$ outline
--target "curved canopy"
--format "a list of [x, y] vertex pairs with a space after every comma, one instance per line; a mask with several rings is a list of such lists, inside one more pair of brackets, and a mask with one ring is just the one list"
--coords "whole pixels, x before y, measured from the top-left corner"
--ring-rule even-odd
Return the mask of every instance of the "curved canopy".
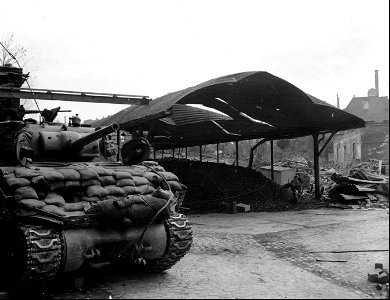
[[257, 71], [234, 74], [213, 79], [195, 86], [162, 96], [151, 101], [149, 106], [130, 107], [114, 115], [94, 123], [94, 125], [105, 125], [115, 122], [119, 123], [122, 129], [131, 131], [139, 129], [149, 132], [150, 141], [156, 149], [183, 147], [259, 138], [280, 139], [311, 135], [315, 133], [326, 133], [355, 128], [364, 127], [365, 123], [362, 119], [329, 105], [325, 102], [307, 94], [290, 83], [269, 73]]

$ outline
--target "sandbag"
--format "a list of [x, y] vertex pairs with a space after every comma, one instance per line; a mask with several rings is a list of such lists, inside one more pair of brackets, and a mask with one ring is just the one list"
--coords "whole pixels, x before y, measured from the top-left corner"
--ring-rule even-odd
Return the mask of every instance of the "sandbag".
[[24, 199], [19, 202], [24, 206], [24, 207], [30, 210], [39, 209], [46, 205], [46, 203], [44, 201], [35, 199]]
[[115, 185], [110, 185], [103, 187], [108, 191], [109, 195], [123, 196], [125, 195], [125, 191], [123, 190], [124, 189]]
[[137, 223], [145, 223], [151, 220], [155, 214], [153, 210], [150, 206], [143, 204], [134, 204], [128, 209], [128, 213], [127, 216], [132, 222]]
[[[133, 222], [143, 224], [147, 223], [155, 216], [158, 211], [166, 205], [167, 201], [163, 199], [150, 196], [133, 195], [118, 200], [110, 199], [98, 202], [93, 204], [90, 209], [86, 210], [86, 213], [97, 214], [102, 221], [121, 223], [124, 218], [128, 218]], [[159, 220], [169, 217], [169, 210], [168, 206], [160, 212], [156, 219]]]
[[108, 195], [109, 194], [107, 190], [99, 185], [94, 185], [92, 186], [88, 186], [86, 191], [86, 195], [89, 197], [104, 197]]
[[[130, 167], [132, 166], [125, 168], [127, 169], [122, 169], [122, 171], [126, 171], [127, 172], [132, 176], [142, 176], [145, 171], [137, 167]], [[120, 171], [119, 169], [118, 171]]]
[[33, 177], [31, 180], [31, 185], [35, 190], [37, 193], [39, 198], [43, 198], [50, 190], [50, 186], [47, 180], [41, 175], [39, 176]]
[[90, 186], [97, 186], [95, 185], [101, 186], [101, 182], [97, 179], [91, 179], [89, 180], [81, 181], [81, 186], [85, 188], [86, 188]]
[[[165, 199], [159, 198], [153, 196], [147, 195], [145, 198], [149, 205], [153, 208], [155, 212], [158, 212], [167, 202]], [[164, 210], [160, 212], [159, 217], [161, 219], [168, 218], [169, 216], [169, 205], [167, 205], [167, 206]]]
[[83, 202], [96, 202], [100, 201], [105, 200], [104, 197], [100, 198], [96, 196], [90, 197], [86, 196], [82, 196], [80, 200]]
[[97, 214], [101, 220], [108, 222], [120, 221], [121, 220], [128, 214], [127, 209], [116, 206], [113, 203], [118, 200], [111, 199], [107, 199], [93, 204], [90, 208], [85, 211], [88, 214]]
[[81, 176], [79, 172], [74, 169], [70, 168], [64, 168], [62, 169], [57, 169], [57, 172], [61, 173], [64, 177], [64, 180], [67, 181], [77, 181], [81, 179]]
[[171, 172], [159, 172], [159, 174], [163, 176], [167, 181], [179, 181], [178, 177], [173, 173]]
[[53, 205], [46, 205], [42, 207], [42, 210], [59, 216], [66, 216], [66, 214], [63, 209], [57, 206]]
[[150, 183], [148, 179], [144, 177], [138, 176], [133, 176], [133, 180], [135, 185], [138, 186], [139, 186], [143, 185], [148, 184]]
[[80, 181], [76, 180], [67, 180], [69, 181], [65, 181], [65, 188], [70, 189], [80, 188], [82, 186]]
[[165, 172], [165, 169], [161, 166], [157, 166], [153, 168], [155, 169], [155, 170], [159, 172]]
[[126, 196], [129, 195], [137, 194], [141, 194], [141, 192], [137, 187], [133, 186], [125, 186], [121, 188], [124, 190]]
[[116, 185], [120, 187], [129, 186], [135, 186], [135, 184], [133, 180], [134, 179], [126, 178], [122, 178], [124, 179], [119, 179], [116, 183]]
[[15, 178], [16, 177], [14, 172], [6, 174], [2, 177], [5, 179], [10, 178]]
[[63, 208], [65, 212], [82, 211], [89, 209], [91, 206], [92, 205], [88, 202], [84, 201], [83, 202], [71, 203], [66, 203]]
[[148, 184], [149, 185], [145, 185], [137, 186], [137, 189], [140, 190], [141, 194], [144, 195], [153, 193], [155, 190], [152, 186]]
[[14, 173], [16, 177], [20, 177], [27, 178], [29, 179], [33, 177], [41, 175], [35, 170], [31, 169], [22, 167], [19, 167], [14, 169]]
[[[167, 201], [163, 199], [150, 196], [140, 196], [134, 195], [126, 197], [124, 200], [113, 202], [118, 207], [127, 207], [128, 212], [127, 216], [132, 222], [139, 223], [145, 223], [151, 220], [155, 215], [167, 202]], [[167, 205], [167, 208], [160, 212], [156, 219], [159, 220], [169, 217], [169, 209]]]
[[65, 216], [68, 217], [80, 216], [85, 215], [85, 212], [83, 211], [71, 211], [69, 212], [65, 212]]
[[108, 175], [110, 176], [101, 176], [99, 177], [99, 181], [100, 181], [102, 186], [110, 185], [114, 185], [116, 184], [116, 180], [115, 180], [114, 176]]
[[100, 176], [112, 176], [114, 172], [112, 169], [107, 169], [103, 167], [97, 166], [90, 166], [90, 168], [94, 169], [98, 174]]
[[29, 180], [25, 178], [9, 177], [5, 177], [5, 181], [8, 186], [13, 189], [16, 189], [20, 187], [26, 186], [30, 186], [31, 184], [30, 180]]
[[38, 185], [40, 181], [45, 180], [46, 180], [44, 176], [42, 175], [38, 175], [40, 176], [36, 176], [31, 179], [31, 184], [34, 185]]
[[171, 191], [167, 190], [165, 190], [159, 187], [153, 192], [151, 196], [158, 198], [163, 198], [161, 199], [169, 200], [173, 195], [173, 193]]
[[49, 205], [55, 205], [59, 207], [65, 206], [65, 202], [66, 203], [63, 197], [60, 195], [56, 193], [51, 192], [47, 194], [44, 199], [44, 202]]
[[155, 173], [147, 171], [148, 172], [145, 172], [143, 176], [150, 182], [153, 184], [158, 185], [162, 182], [163, 182], [163, 178]]
[[149, 170], [149, 167], [142, 165], [133, 165], [135, 166], [130, 166], [130, 168], [137, 168], [143, 171], [144, 172]]
[[64, 179], [64, 175], [57, 171], [53, 169], [47, 168], [41, 168], [43, 169], [39, 169], [38, 171], [46, 180], [51, 181], [63, 181]]
[[98, 173], [93, 169], [91, 168], [85, 168], [77, 170], [80, 173], [81, 179], [82, 180], [84, 181], [94, 179], [98, 179], [99, 177]]
[[182, 186], [179, 182], [175, 181], [168, 181], [168, 183], [170, 187], [173, 191], [183, 191], [183, 187]]
[[151, 166], [156, 166], [160, 165], [157, 163], [159, 162], [146, 160], [142, 162], [144, 165]]
[[52, 182], [48, 185], [50, 185], [50, 191], [60, 191], [65, 189], [65, 183], [62, 181], [55, 181], [57, 182]]
[[118, 180], [121, 179], [129, 178], [131, 179], [132, 177], [129, 172], [121, 171], [115, 171], [113, 174], [114, 178]]
[[22, 200], [23, 199], [38, 199], [38, 195], [35, 190], [35, 189], [30, 186], [24, 186], [16, 189], [14, 193], [14, 198], [18, 201]]

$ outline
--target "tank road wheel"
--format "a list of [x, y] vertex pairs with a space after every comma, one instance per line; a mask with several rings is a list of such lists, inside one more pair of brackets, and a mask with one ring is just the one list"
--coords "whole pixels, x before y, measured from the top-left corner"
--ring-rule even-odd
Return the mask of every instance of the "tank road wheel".
[[163, 256], [157, 259], [145, 259], [145, 266], [139, 266], [138, 271], [146, 272], [151, 273], [159, 273], [164, 271], [170, 268], [175, 264], [183, 257], [188, 253], [191, 247], [193, 238], [192, 233], [192, 228], [189, 221], [185, 215], [176, 213], [172, 215], [168, 219], [164, 221], [165, 228], [167, 235], [167, 246]]
[[55, 278], [60, 271], [63, 259], [63, 242], [61, 233], [54, 229], [41, 226], [25, 225], [20, 225], [9, 228], [6, 233], [6, 238], [2, 244], [1, 271], [2, 284], [11, 294], [18, 295], [26, 294], [28, 292], [42, 292], [50, 281]]

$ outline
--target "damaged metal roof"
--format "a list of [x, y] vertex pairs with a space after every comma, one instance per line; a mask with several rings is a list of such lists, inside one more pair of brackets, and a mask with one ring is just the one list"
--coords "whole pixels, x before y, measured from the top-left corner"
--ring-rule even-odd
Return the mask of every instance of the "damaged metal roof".
[[[216, 78], [192, 87], [162, 96], [151, 101], [149, 106], [130, 107], [93, 124], [95, 126], [107, 125], [113, 122], [119, 123], [122, 129], [130, 131], [139, 128], [149, 132], [150, 141], [156, 149], [183, 147], [259, 138], [279, 139], [284, 138], [291, 138], [310, 135], [314, 133], [326, 133], [355, 128], [365, 127], [364, 120], [334, 107], [302, 91], [290, 83], [267, 72], [256, 71], [239, 73]], [[213, 109], [212, 111], [206, 109], [201, 106]]]

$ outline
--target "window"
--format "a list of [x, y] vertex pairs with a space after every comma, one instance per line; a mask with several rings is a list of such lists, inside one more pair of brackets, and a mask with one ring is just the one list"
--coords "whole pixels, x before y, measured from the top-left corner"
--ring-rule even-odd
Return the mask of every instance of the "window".
[[347, 158], [347, 147], [345, 144], [343, 147], [344, 152], [343, 155], [344, 153], [343, 161], [345, 162]]

